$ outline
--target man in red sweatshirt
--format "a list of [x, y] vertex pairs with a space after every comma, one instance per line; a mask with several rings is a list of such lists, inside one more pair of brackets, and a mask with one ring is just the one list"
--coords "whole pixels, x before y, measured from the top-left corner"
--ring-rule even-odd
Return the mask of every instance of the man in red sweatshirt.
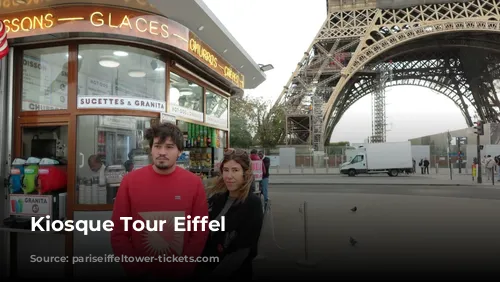
[[[184, 148], [184, 141], [182, 131], [173, 124], [166, 123], [153, 126], [146, 131], [145, 136], [150, 145], [153, 164], [131, 172], [124, 177], [121, 183], [115, 200], [112, 218], [114, 226], [111, 236], [111, 242], [115, 256], [121, 257], [125, 256], [134, 258], [134, 262], [121, 262], [127, 274], [144, 278], [151, 277], [175, 279], [182, 278], [188, 278], [194, 271], [196, 264], [193, 260], [200, 256], [204, 248], [209, 231], [207, 223], [203, 232], [201, 224], [197, 224], [197, 231], [174, 231], [175, 217], [184, 217], [191, 216], [191, 220], [198, 216], [202, 217], [208, 216], [208, 208], [205, 190], [201, 179], [192, 173], [176, 166], [176, 162]], [[133, 221], [142, 221], [146, 227], [141, 231], [134, 230]], [[159, 223], [163, 220], [167, 221], [160, 230]], [[126, 227], [124, 217], [131, 218]], [[157, 232], [150, 227], [158, 227]], [[143, 258], [143, 262], [136, 261]], [[186, 226], [180, 226], [187, 230]], [[158, 225], [154, 226], [155, 220]], [[149, 262], [145, 261], [147, 257]]]

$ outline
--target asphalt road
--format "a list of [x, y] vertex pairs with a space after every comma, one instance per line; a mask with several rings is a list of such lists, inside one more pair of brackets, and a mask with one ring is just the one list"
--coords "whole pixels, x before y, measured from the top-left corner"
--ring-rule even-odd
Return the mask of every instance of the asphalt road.
[[291, 185], [271, 185], [271, 190], [273, 194], [277, 194], [279, 200], [281, 193], [298, 193], [349, 194], [358, 194], [365, 195], [369, 194], [378, 195], [390, 195], [413, 196], [424, 196], [463, 198], [493, 200], [500, 200], [500, 185], [496, 187], [462, 186], [455, 186], [403, 185], [378, 185], [356, 184], [343, 185], [335, 184], [313, 184]]
[[470, 186], [474, 185], [485, 186], [500, 186], [500, 182], [493, 183], [485, 177], [483, 177], [483, 183], [479, 184], [469, 175], [453, 175], [451, 180], [449, 175], [438, 175], [434, 174], [424, 175], [419, 174], [413, 175], [401, 175], [397, 177], [390, 177], [387, 175], [382, 174], [368, 175], [359, 175], [355, 177], [350, 177], [343, 175], [306, 174], [302, 175], [273, 175], [270, 179], [271, 184], [297, 185], [310, 184], [340, 184], [344, 185], [351, 184], [355, 185], [359, 184], [382, 185], [414, 185], [418, 186], [422, 185], [435, 186], [441, 186], [445, 185], [452, 186]]
[[[425, 278], [463, 278], [469, 275], [476, 278], [493, 273], [500, 274], [500, 189], [473, 186], [447, 187], [406, 186], [334, 185], [276, 185], [270, 186], [271, 208], [265, 219], [259, 250], [263, 258], [255, 261], [254, 266], [257, 278], [308, 279], [331, 279], [343, 277], [354, 278], [360, 276], [373, 279], [379, 276], [386, 278]], [[317, 264], [312, 269], [297, 265], [297, 261], [305, 259], [303, 205], [307, 201], [308, 241], [308, 260]], [[357, 242], [354, 246], [349, 242], [351, 237]], [[357, 206], [356, 213], [350, 210]]]

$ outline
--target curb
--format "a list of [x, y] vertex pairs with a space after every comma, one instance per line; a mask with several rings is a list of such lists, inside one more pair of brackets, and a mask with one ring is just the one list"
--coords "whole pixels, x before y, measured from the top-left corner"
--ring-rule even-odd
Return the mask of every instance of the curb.
[[[281, 186], [279, 185], [285, 186], [283, 185], [294, 186], [304, 185], [313, 186], [338, 185], [356, 185], [385, 186], [454, 186], [452, 187], [461, 186], [476, 186], [481, 187], [486, 186], [488, 185], [480, 184], [439, 184], [433, 183], [429, 184], [419, 183], [351, 183], [353, 182], [347, 183], [341, 183], [335, 182], [337, 183], [269, 183], [270, 186], [276, 185]], [[489, 186], [493, 186], [495, 185], [491, 185]]]
[[[304, 176], [317, 175], [326, 176], [324, 175], [331, 176], [344, 176], [343, 174], [335, 173], [276, 173], [270, 175], [277, 176], [287, 176], [291, 175], [296, 176]], [[459, 175], [471, 176], [471, 174], [456, 174]], [[437, 175], [448, 176], [450, 175], [444, 174], [438, 174]], [[436, 174], [430, 174], [432, 175], [436, 175]], [[362, 177], [367, 177], [366, 175]], [[411, 174], [410, 176], [407, 177], [411, 177]]]

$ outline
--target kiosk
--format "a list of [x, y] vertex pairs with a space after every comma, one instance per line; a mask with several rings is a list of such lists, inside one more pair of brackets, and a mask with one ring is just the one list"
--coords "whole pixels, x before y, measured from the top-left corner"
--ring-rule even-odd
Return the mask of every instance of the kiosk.
[[[85, 257], [112, 254], [108, 232], [94, 232], [88, 235], [77, 232], [32, 232], [25, 218], [47, 216], [69, 220], [106, 220], [110, 218], [114, 199], [121, 180], [127, 172], [149, 164], [148, 145], [144, 138], [144, 131], [159, 120], [176, 123], [184, 132], [186, 149], [178, 163], [203, 178], [211, 177], [215, 165], [223, 157], [223, 150], [229, 146], [229, 109], [231, 96], [242, 94], [249, 79], [222, 56], [190, 30], [182, 24], [146, 9], [91, 4], [46, 6], [17, 11], [1, 8], [0, 17], [6, 28], [10, 50], [8, 56], [0, 61], [0, 128], [5, 128], [0, 134], [0, 157], [3, 163], [1, 168], [7, 199], [2, 205], [5, 211], [0, 229], [0, 248], [9, 250], [6, 258], [1, 258], [12, 277], [106, 277], [114, 277], [122, 271], [119, 263], [32, 263], [34, 256], [71, 257], [76, 256]], [[255, 74], [256, 65], [247, 67]], [[263, 81], [263, 74], [257, 80]]]

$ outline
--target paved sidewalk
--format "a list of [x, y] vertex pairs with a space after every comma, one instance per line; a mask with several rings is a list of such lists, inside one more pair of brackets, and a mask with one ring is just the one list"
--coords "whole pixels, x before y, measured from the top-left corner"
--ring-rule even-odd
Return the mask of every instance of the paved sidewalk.
[[494, 184], [484, 176], [483, 179], [483, 183], [479, 184], [475, 181], [473, 181], [471, 175], [457, 174], [452, 175], [452, 180], [449, 175], [439, 174], [433, 174], [425, 175], [417, 174], [408, 176], [404, 175], [393, 177], [384, 174], [376, 175], [359, 175], [355, 177], [350, 177], [343, 175], [310, 174], [292, 175], [271, 175], [270, 180], [270, 185], [293, 185], [316, 184], [326, 184], [349, 185], [365, 184], [376, 185], [410, 185], [443, 186], [479, 186], [500, 187], [500, 183], [496, 179]]
[[[333, 175], [340, 175], [340, 170], [338, 167], [334, 168], [315, 168], [317, 169], [306, 167], [303, 168], [299, 167], [292, 168], [292, 167], [288, 168], [280, 167], [282, 168], [275, 167], [271, 167], [270, 173], [274, 175], [294, 175], [313, 174], [322, 175], [320, 174]], [[443, 168], [445, 167], [437, 169], [435, 168], [430, 169], [429, 171], [431, 175], [444, 175], [449, 176], [450, 172], [449, 168]], [[461, 174], [464, 175], [471, 175], [471, 169], [462, 169]], [[453, 169], [452, 172], [453, 175], [459, 175], [459, 169]], [[421, 175], [419, 171], [417, 174]]]

